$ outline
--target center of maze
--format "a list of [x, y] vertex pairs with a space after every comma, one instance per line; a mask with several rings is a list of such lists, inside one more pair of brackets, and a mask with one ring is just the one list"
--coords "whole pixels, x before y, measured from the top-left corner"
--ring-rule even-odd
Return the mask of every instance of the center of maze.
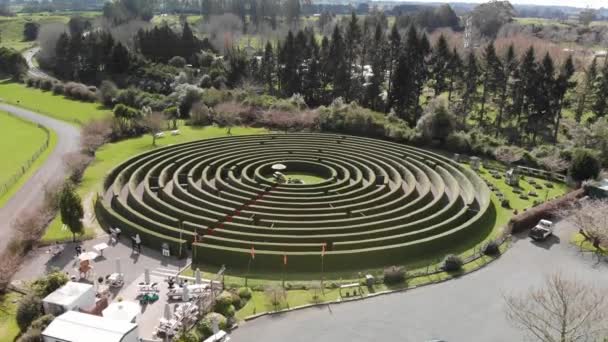
[[[133, 157], [111, 171], [105, 181], [103, 195], [97, 202], [98, 217], [105, 228], [119, 228], [127, 235], [139, 234], [144, 245], [154, 249], [168, 248], [173, 255], [184, 255], [190, 250], [194, 264], [220, 265], [243, 270], [250, 260], [257, 270], [280, 270], [288, 259], [288, 271], [320, 271], [321, 258], [326, 270], [359, 269], [397, 264], [433, 256], [439, 257], [448, 250], [492, 228], [496, 214], [486, 184], [470, 169], [438, 154], [405, 145], [367, 138], [327, 134], [271, 134], [210, 139], [162, 148]], [[283, 165], [286, 178], [297, 178], [289, 173], [309, 174], [319, 178], [318, 182], [289, 183], [275, 176], [277, 163]]]

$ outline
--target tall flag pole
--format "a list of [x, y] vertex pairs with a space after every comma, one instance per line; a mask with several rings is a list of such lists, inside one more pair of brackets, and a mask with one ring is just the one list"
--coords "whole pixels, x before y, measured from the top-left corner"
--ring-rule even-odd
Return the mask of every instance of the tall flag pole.
[[321, 257], [321, 289], [323, 296], [324, 294], [324, 258], [326, 250], [326, 242], [324, 242], [322, 246]]
[[245, 287], [247, 287], [248, 281], [248, 276], [249, 274], [252, 261], [255, 259], [255, 250], [253, 245], [252, 245], [250, 253], [250, 257], [248, 261], [247, 271], [245, 279]]
[[284, 254], [283, 259], [283, 268], [282, 283], [283, 289], [285, 286], [285, 272], [287, 265], [287, 256], [288, 255]]

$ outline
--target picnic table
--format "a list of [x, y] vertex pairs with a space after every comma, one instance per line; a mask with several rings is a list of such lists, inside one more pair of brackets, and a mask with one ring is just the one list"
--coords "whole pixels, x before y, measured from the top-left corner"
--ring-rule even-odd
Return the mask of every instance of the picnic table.
[[[209, 290], [209, 285], [205, 284], [195, 284], [191, 285], [184, 285], [188, 287], [188, 292], [192, 295], [200, 295], [204, 293]], [[182, 297], [183, 293], [183, 287], [174, 287], [167, 292], [167, 296], [172, 299], [175, 298]]]
[[94, 245], [93, 248], [94, 249], [98, 251], [103, 258], [103, 251], [109, 247], [107, 243], [99, 243], [101, 244]]

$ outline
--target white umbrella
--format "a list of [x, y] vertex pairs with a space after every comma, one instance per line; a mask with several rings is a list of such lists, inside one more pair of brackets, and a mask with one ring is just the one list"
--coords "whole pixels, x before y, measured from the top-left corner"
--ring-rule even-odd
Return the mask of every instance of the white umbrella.
[[195, 274], [195, 283], [197, 284], [201, 284], [202, 282], [201, 277], [201, 273], [199, 269], [196, 269]]
[[149, 269], [145, 269], [144, 274], [144, 283], [146, 284], [150, 284], [151, 280], [150, 282], [150, 271]]
[[184, 285], [182, 289], [182, 300], [186, 302], [188, 302], [190, 299], [188, 285]]
[[140, 306], [136, 303], [128, 301], [124, 301], [120, 302], [114, 302], [101, 312], [104, 317], [115, 320], [130, 322], [134, 322], [136, 317], [140, 311]]
[[98, 256], [98, 254], [94, 252], [86, 252], [79, 255], [79, 260], [83, 261], [88, 260], [93, 260], [97, 258]]
[[286, 165], [282, 164], [278, 163], [280, 164], [275, 164], [271, 166], [272, 170], [277, 171], [285, 170], [287, 167]]
[[121, 263], [120, 258], [117, 258], [116, 261], [116, 273], [120, 274], [121, 272]]
[[172, 317], [171, 308], [169, 303], [166, 303], [164, 309], [163, 313], [163, 317], [167, 320], [170, 320]]

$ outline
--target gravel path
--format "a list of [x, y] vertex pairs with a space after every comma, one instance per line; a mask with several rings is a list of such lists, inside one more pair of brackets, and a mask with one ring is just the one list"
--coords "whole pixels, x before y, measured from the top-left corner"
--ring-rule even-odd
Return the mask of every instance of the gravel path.
[[61, 180], [65, 177], [66, 171], [62, 159], [63, 155], [67, 153], [77, 151], [79, 147], [79, 142], [80, 134], [78, 128], [64, 122], [39, 114], [23, 109], [6, 104], [0, 103], [0, 110], [7, 112], [32, 122], [38, 123], [43, 125], [56, 133], [58, 141], [54, 149], [48, 157], [46, 161], [10, 199], [0, 210], [0, 234], [3, 238], [0, 241], [0, 251], [4, 249], [12, 234], [11, 229], [11, 225], [15, 218], [25, 209], [34, 207], [42, 202], [44, 191], [44, 186], [49, 183]]
[[251, 341], [251, 336], [256, 336], [256, 340], [271, 342], [347, 341], [351, 342], [380, 341], [420, 342], [435, 339], [442, 339], [448, 341], [492, 342], [524, 341], [522, 332], [512, 327], [505, 318], [503, 294], [524, 291], [543, 282], [546, 275], [559, 271], [568, 276], [608, 288], [608, 264], [604, 261], [600, 263], [589, 253], [582, 253], [568, 242], [573, 231], [565, 222], [557, 225], [557, 236], [541, 244], [536, 244], [524, 237], [518, 240], [507, 253], [486, 268], [458, 279], [405, 292], [372, 298], [361, 301], [301, 310], [281, 315], [267, 316], [243, 324], [231, 334], [235, 342]]

